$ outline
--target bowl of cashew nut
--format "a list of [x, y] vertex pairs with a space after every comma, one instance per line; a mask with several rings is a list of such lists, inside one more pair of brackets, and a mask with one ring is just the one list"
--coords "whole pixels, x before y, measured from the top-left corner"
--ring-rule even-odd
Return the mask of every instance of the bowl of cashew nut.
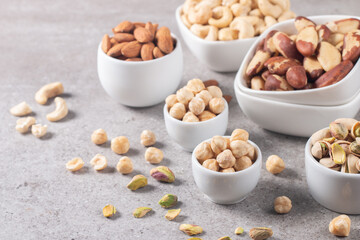
[[186, 44], [192, 53], [203, 63], [213, 70], [220, 72], [232, 72], [238, 70], [244, 57], [259, 35], [274, 24], [296, 17], [295, 13], [290, 10], [290, 1], [288, 0], [220, 0], [186, 0], [184, 4], [178, 7], [176, 11], [176, 19], [181, 34]]

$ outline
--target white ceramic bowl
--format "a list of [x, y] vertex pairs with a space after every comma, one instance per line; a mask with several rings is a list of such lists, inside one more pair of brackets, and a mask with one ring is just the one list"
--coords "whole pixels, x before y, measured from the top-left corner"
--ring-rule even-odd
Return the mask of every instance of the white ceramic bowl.
[[234, 88], [238, 103], [244, 114], [261, 127], [272, 131], [289, 135], [308, 137], [317, 130], [328, 124], [331, 119], [343, 118], [345, 117], [354, 118], [360, 107], [360, 91], [346, 104], [334, 106], [316, 106], [293, 104], [271, 100], [256, 96], [253, 96], [241, 91], [235, 81]]
[[226, 131], [228, 122], [228, 104], [224, 98], [225, 103], [225, 107], [224, 111], [213, 118], [202, 122], [184, 122], [176, 119], [170, 116], [167, 105], [164, 106], [163, 111], [166, 129], [170, 137], [186, 151], [192, 152], [197, 145], [201, 142], [216, 135], [224, 135]]
[[138, 62], [129, 62], [116, 59], [109, 56], [104, 53], [101, 48], [101, 43], [99, 44], [97, 58], [97, 65], [99, 78], [102, 85], [106, 92], [115, 100], [122, 104], [133, 107], [145, 107], [154, 105], [164, 101], [165, 98], [176, 90], [182, 78], [183, 64], [183, 55], [180, 41], [173, 35], [177, 43], [173, 52], [161, 58], [148, 61]]
[[329, 209], [336, 212], [348, 214], [360, 214], [360, 174], [352, 174], [335, 171], [327, 168], [322, 165], [312, 156], [310, 151], [311, 145], [311, 140], [309, 139], [305, 148], [305, 160], [306, 178], [310, 193], [317, 202]]
[[233, 72], [238, 70], [243, 59], [248, 50], [253, 43], [257, 38], [257, 37], [246, 39], [237, 40], [229, 41], [208, 41], [200, 38], [195, 35], [185, 26], [180, 17], [180, 13], [182, 8], [182, 5], [177, 8], [175, 13], [178, 27], [183, 38], [186, 44], [190, 50], [200, 61], [206, 65], [212, 70], [222, 72]]
[[[359, 61], [357, 62], [351, 71], [347, 76], [337, 83], [326, 87], [314, 89], [290, 91], [268, 91], [254, 90], [248, 87], [246, 83], [246, 78], [245, 74], [248, 64], [251, 60], [255, 52], [256, 47], [261, 40], [267, 35], [267, 33], [273, 30], [278, 30], [290, 34], [296, 34], [296, 29], [294, 25], [294, 20], [287, 20], [273, 26], [263, 33], [254, 43], [250, 48], [243, 61], [239, 70], [239, 74], [236, 75], [235, 81], [242, 91], [248, 94], [255, 96], [289, 103], [325, 106], [338, 105], [346, 103], [350, 101], [360, 88], [360, 81], [358, 81], [358, 75], [360, 75], [360, 68]], [[320, 16], [307, 17], [316, 23], [321, 24], [340, 19], [349, 18], [360, 18], [355, 16], [339, 15], [326, 15]]]
[[[246, 197], [256, 186], [260, 177], [261, 168], [262, 164], [262, 156], [261, 152], [259, 148], [256, 144], [249, 140], [248, 142], [255, 147], [257, 154], [257, 158], [253, 165], [248, 168], [244, 170], [232, 173], [226, 173], [216, 172], [208, 169], [202, 166], [198, 161], [193, 152], [192, 157], [192, 170], [194, 179], [196, 184], [200, 190], [202, 192], [212, 201], [219, 204], [232, 204], [240, 202], [246, 198]], [[206, 142], [210, 142], [211, 138], [204, 141]], [[230, 137], [229, 135], [224, 137]]]

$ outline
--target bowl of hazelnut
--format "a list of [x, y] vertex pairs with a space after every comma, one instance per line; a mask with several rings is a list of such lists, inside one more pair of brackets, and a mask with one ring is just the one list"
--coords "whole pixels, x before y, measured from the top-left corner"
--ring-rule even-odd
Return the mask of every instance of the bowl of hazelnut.
[[107, 94], [120, 103], [132, 107], [145, 107], [157, 104], [164, 100], [167, 96], [176, 90], [181, 80], [183, 68], [183, 57], [181, 45], [176, 36], [166, 27], [158, 27], [158, 24], [154, 24], [150, 22], [145, 23], [124, 21], [114, 28], [112, 38], [106, 33], [98, 46], [97, 62], [97, 66], [99, 78], [102, 85]]
[[192, 155], [192, 169], [194, 180], [200, 191], [204, 193], [210, 200], [218, 204], [232, 204], [240, 202], [245, 199], [256, 186], [260, 177], [262, 162], [262, 155], [260, 149], [256, 144], [249, 140], [249, 136], [248, 132], [242, 129], [235, 129], [230, 136], [215, 136], [200, 143], [195, 149]]
[[218, 86], [214, 85], [209, 86], [199, 79], [193, 79], [188, 82], [186, 86], [180, 89], [174, 94], [169, 95], [166, 99], [163, 111], [166, 129], [170, 137], [184, 149], [184, 150], [192, 152], [197, 145], [202, 141], [216, 135], [223, 135], [226, 130], [228, 122], [228, 103], [223, 97], [222, 91]]
[[270, 4], [258, 4], [257, 0], [239, 1], [212, 1], [186, 0], [183, 5], [178, 7], [175, 14], [179, 30], [185, 42], [192, 53], [212, 70], [222, 72], [230, 72], [237, 71], [244, 57], [251, 46], [256, 40], [258, 36], [268, 28], [278, 22], [293, 18], [296, 16], [290, 9], [290, 1], [286, 0], [273, 2]]
[[323, 206], [333, 211], [348, 214], [360, 214], [360, 190], [359, 186], [360, 182], [360, 122], [354, 119], [348, 118], [340, 118], [330, 123], [329, 127], [316, 131], [309, 139], [305, 147], [305, 164], [306, 176], [309, 192], [315, 200]]

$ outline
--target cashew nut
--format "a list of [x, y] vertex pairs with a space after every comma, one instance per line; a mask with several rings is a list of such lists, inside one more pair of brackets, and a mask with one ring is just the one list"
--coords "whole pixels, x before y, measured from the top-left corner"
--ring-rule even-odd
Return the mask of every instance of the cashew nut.
[[17, 131], [21, 133], [25, 133], [29, 131], [30, 126], [34, 125], [36, 121], [34, 117], [25, 117], [17, 120], [16, 125], [16, 131]]
[[222, 1], [223, 0], [203, 0], [203, 2], [205, 2], [212, 8], [216, 7], [221, 5]]
[[266, 25], [263, 19], [261, 18], [259, 18], [259, 22], [254, 26], [255, 34], [255, 35], [259, 35], [264, 31], [266, 30]]
[[281, 22], [287, 20], [292, 19], [296, 17], [296, 14], [294, 12], [290, 11], [286, 11], [278, 18], [278, 22]]
[[46, 134], [47, 130], [47, 125], [36, 124], [32, 126], [31, 130], [32, 134], [38, 138], [40, 138]]
[[251, 16], [256, 16], [260, 18], [263, 18], [264, 16], [260, 10], [258, 9], [254, 9], [250, 11], [249, 14]]
[[196, 6], [189, 9], [188, 15], [188, 19], [191, 23], [196, 24], [206, 24], [211, 17], [212, 15], [212, 10], [210, 6], [205, 2], [203, 2], [196, 5]]
[[45, 104], [49, 98], [51, 98], [61, 94], [64, 92], [64, 88], [61, 82], [56, 82], [45, 85], [36, 92], [35, 97], [36, 102], [37, 102], [40, 104]]
[[228, 41], [238, 39], [238, 31], [230, 28], [223, 28], [219, 30], [218, 35], [218, 39], [221, 41]]
[[224, 6], [228, 6], [229, 7], [234, 4], [238, 2], [238, 0], [222, 0], [222, 5]]
[[184, 14], [188, 14], [189, 10], [194, 7], [199, 3], [202, 1], [200, 0], [186, 0], [183, 5], [182, 11]]
[[56, 97], [54, 101], [56, 105], [56, 109], [52, 112], [48, 114], [46, 116], [48, 120], [54, 122], [54, 121], [58, 121], [64, 118], [68, 113], [68, 109], [66, 103], [64, 99], [60, 97]]
[[24, 101], [16, 105], [10, 109], [10, 113], [15, 116], [24, 116], [30, 114], [32, 111], [31, 107]]
[[188, 19], [187, 15], [186, 14], [182, 14], [184, 15], [181, 15], [181, 19], [183, 23], [184, 23], [187, 28], [190, 28], [192, 25]]
[[242, 16], [247, 16], [247, 14], [251, 11], [251, 7], [249, 5], [245, 5], [238, 3], [234, 3], [236, 4], [233, 4], [230, 8], [232, 12], [235, 17]]
[[211, 18], [208, 20], [209, 24], [218, 28], [223, 28], [229, 26], [233, 18], [233, 15], [230, 9], [230, 8], [223, 6], [219, 6], [215, 8], [214, 7], [213, 12], [221, 12], [221, 16], [219, 19]]
[[204, 26], [199, 24], [195, 24], [190, 27], [190, 31], [199, 37], [206, 40], [212, 41], [216, 41], [217, 39], [218, 34], [218, 30], [216, 27], [212, 26]]
[[267, 16], [271, 16], [275, 18], [278, 18], [283, 12], [284, 11], [281, 6], [276, 3], [275, 4], [275, 0], [258, 0], [258, 6], [263, 15]]
[[234, 19], [230, 25], [230, 27], [231, 29], [239, 31], [238, 39], [242, 39], [254, 37], [255, 33], [255, 30], [253, 26], [247, 21], [240, 17], [238, 17]]

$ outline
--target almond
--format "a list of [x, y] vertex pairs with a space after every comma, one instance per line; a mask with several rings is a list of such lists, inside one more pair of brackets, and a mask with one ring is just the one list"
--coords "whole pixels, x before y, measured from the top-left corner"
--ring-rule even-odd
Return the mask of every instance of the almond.
[[129, 42], [135, 40], [134, 36], [132, 34], [128, 33], [115, 33], [113, 38], [119, 43], [125, 42]]
[[109, 50], [107, 53], [108, 56], [114, 57], [118, 57], [122, 55], [121, 49], [122, 51], [122, 49], [127, 43], [124, 42], [124, 43], [117, 44], [115, 45], [111, 48]]
[[169, 28], [165, 27], [161, 27], [156, 33], [156, 35], [157, 45], [162, 52], [166, 54], [168, 54], [172, 52], [174, 47], [171, 35]]
[[142, 27], [139, 27], [134, 30], [134, 36], [137, 41], [141, 43], [145, 43], [149, 42], [153, 40], [153, 36], [149, 30]]
[[110, 38], [110, 41], [113, 47], [115, 44], [119, 44], [118, 43], [114, 38]]
[[296, 40], [296, 47], [299, 52], [304, 56], [309, 57], [314, 54], [317, 47], [318, 41], [318, 33], [315, 28], [314, 26], [308, 26], [304, 28], [298, 33]]
[[107, 53], [111, 47], [112, 44], [111, 44], [109, 35], [107, 34], [105, 34], [102, 39], [102, 43], [101, 47], [105, 54], [106, 53]]
[[137, 41], [133, 41], [125, 44], [127, 45], [123, 45], [125, 46], [121, 49], [121, 52], [125, 57], [132, 58], [139, 56], [141, 48], [141, 44]]
[[293, 66], [297, 65], [301, 65], [300, 64], [297, 60], [288, 58], [285, 58], [280, 56], [276, 56], [269, 59], [264, 63], [264, 66], [268, 68], [269, 72], [274, 74], [281, 75], [285, 75], [288, 69]]
[[336, 66], [341, 62], [341, 55], [338, 49], [334, 46], [327, 42], [321, 42], [319, 45], [317, 59], [325, 71], [329, 71], [330, 70]]
[[258, 50], [250, 62], [246, 70], [246, 75], [250, 77], [255, 75], [256, 74], [260, 73], [264, 66], [264, 64], [270, 57], [270, 53], [264, 50]]
[[345, 34], [344, 39], [343, 46], [343, 50], [342, 54], [343, 60], [349, 60], [353, 62], [356, 62], [359, 57], [360, 53], [360, 30], [356, 30], [356, 31], [349, 32]]
[[219, 86], [219, 82], [217, 80], [211, 79], [203, 82], [205, 87], [208, 88], [206, 87], [213, 86]]
[[159, 58], [164, 56], [164, 55], [158, 47], [155, 47], [153, 50], [153, 54], [154, 58]]
[[315, 81], [315, 87], [319, 88], [322, 87], [328, 86], [338, 82], [344, 78], [351, 70], [353, 67], [353, 63], [349, 60], [345, 60], [333, 68], [329, 71], [325, 73], [319, 78]]
[[129, 58], [124, 61], [142, 61], [142, 59], [140, 58]]
[[305, 69], [303, 66], [291, 66], [286, 73], [286, 79], [290, 86], [295, 87], [293, 88], [299, 89], [304, 88], [307, 84], [307, 77]]
[[141, 22], [133, 22], [133, 23], [135, 27], [135, 28], [140, 27], [145, 27], [145, 23]]
[[133, 31], [135, 27], [135, 25], [129, 21], [123, 21], [114, 28], [114, 32], [117, 33], [129, 33]]
[[226, 103], [230, 103], [231, 99], [232, 101], [232, 96], [230, 95], [224, 95], [223, 98], [228, 102]]
[[148, 60], [152, 60], [153, 58], [153, 51], [155, 47], [155, 45], [151, 42], [145, 44], [141, 47], [141, 51], [140, 53], [142, 60], [146, 61]]
[[154, 37], [157, 29], [158, 24], [152, 24], [151, 22], [147, 22], [145, 25], [145, 29], [149, 30], [152, 36]]

